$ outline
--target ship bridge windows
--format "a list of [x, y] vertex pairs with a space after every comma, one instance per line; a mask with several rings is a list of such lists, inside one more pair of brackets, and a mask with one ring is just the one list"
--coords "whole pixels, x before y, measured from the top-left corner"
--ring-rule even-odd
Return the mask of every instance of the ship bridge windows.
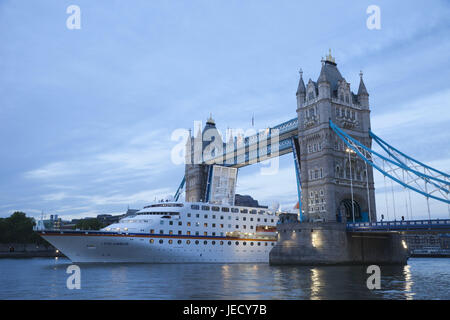
[[210, 209], [213, 211], [220, 211], [220, 208], [216, 206], [214, 206]]
[[208, 206], [202, 205], [201, 209], [207, 211], [211, 210], [210, 209], [210, 207]]
[[150, 212], [146, 211], [148, 212], [139, 212], [135, 215], [163, 215], [167, 216], [178, 215], [181, 213], [177, 212]]
[[240, 212], [244, 214], [248, 213], [248, 209], [241, 209]]
[[250, 214], [257, 214], [257, 210], [256, 209], [252, 209], [250, 212]]
[[237, 208], [231, 208], [231, 212], [235, 213], [239, 213], [239, 209]]
[[227, 207], [222, 207], [222, 212], [228, 212], [231, 210]]
[[200, 206], [198, 205], [191, 205], [191, 209], [195, 210], [199, 210], [200, 208]]
[[148, 208], [159, 207], [182, 207], [185, 205], [181, 203], [157, 203], [159, 204], [155, 204], [149, 205], [144, 207], [144, 209]]

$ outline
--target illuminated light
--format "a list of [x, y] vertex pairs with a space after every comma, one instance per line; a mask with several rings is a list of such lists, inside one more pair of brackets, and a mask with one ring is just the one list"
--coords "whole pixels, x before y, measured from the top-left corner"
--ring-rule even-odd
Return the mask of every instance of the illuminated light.
[[321, 241], [320, 234], [316, 233], [312, 233], [311, 236], [311, 243], [314, 248], [315, 246], [315, 248], [320, 246], [321, 245]]
[[56, 253], [59, 253], [59, 250], [56, 250]]
[[402, 244], [405, 250], [406, 249], [408, 248], [406, 243], [405, 240], [402, 240]]

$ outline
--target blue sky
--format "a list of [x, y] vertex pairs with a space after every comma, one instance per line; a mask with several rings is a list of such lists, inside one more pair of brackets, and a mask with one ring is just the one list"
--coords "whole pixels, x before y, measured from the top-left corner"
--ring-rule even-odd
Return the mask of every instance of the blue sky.
[[[33, 215], [56, 213], [66, 218], [123, 212], [128, 206], [138, 208], [150, 201], [174, 193], [184, 173], [184, 166], [171, 164], [170, 152], [176, 143], [170, 139], [173, 129], [193, 127], [193, 120], [205, 120], [211, 112], [219, 128], [250, 128], [253, 113], [256, 127], [264, 128], [295, 117], [298, 68], [303, 68], [305, 78], [317, 79], [320, 69], [320, 59], [331, 49], [341, 72], [356, 92], [361, 69], [370, 95], [373, 131], [407, 153], [446, 172], [450, 171], [450, 58], [450, 3], [446, 1], [236, 1], [131, 1], [81, 0], [25, 1], [1, 0], [0, 8], [0, 216], [4, 217], [18, 209]], [[276, 200], [288, 208], [296, 202], [295, 178], [291, 154], [280, 158], [280, 173], [275, 176], [261, 176], [257, 165], [239, 171], [238, 192], [251, 195], [267, 205]], [[81, 7], [81, 30], [66, 29], [66, 8], [73, 3]], [[373, 3], [381, 8], [381, 30], [368, 30], [366, 9]], [[376, 176], [378, 214], [385, 210], [383, 179]], [[426, 217], [426, 201], [414, 196], [414, 217]], [[432, 214], [436, 217], [448, 217], [447, 206], [431, 201]], [[399, 192], [396, 211], [402, 212], [403, 194]]]

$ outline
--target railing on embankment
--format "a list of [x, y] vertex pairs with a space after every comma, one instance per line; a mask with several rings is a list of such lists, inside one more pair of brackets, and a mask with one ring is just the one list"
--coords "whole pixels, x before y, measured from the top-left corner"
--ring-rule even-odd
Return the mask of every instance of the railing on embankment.
[[356, 223], [347, 223], [347, 231], [410, 231], [424, 231], [428, 230], [433, 231], [437, 231], [450, 232], [450, 219], [435, 219], [431, 220], [419, 220], [397, 221], [364, 222]]

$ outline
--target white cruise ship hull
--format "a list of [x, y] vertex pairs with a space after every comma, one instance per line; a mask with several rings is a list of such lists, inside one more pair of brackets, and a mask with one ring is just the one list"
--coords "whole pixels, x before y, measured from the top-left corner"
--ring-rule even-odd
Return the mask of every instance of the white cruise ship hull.
[[131, 234], [123, 234], [108, 232], [84, 231], [41, 231], [41, 236], [62, 252], [74, 263], [269, 263], [269, 253], [277, 241], [273, 239], [247, 239], [223, 237], [190, 236]]

